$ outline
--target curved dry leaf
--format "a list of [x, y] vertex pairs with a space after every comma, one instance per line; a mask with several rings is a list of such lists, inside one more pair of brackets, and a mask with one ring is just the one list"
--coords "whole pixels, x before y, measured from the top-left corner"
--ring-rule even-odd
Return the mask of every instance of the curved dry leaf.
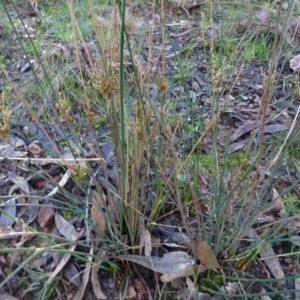
[[57, 47], [63, 50], [64, 56], [68, 61], [70, 57], [70, 52], [67, 47], [66, 47], [63, 45], [59, 43], [58, 42]]
[[290, 68], [294, 71], [295, 71], [299, 70], [300, 66], [300, 54], [299, 54], [295, 56], [290, 60]]
[[58, 213], [56, 213], [55, 216], [55, 220], [58, 231], [67, 239], [71, 241], [75, 241], [79, 239], [80, 238], [82, 234], [81, 232], [77, 232], [73, 225], [72, 225], [67, 221]]
[[25, 194], [29, 195], [29, 187], [27, 182], [25, 178], [17, 175], [16, 174], [15, 172], [8, 172], [8, 176], [10, 180], [20, 188]]
[[174, 252], [166, 253], [163, 257], [153, 256], [148, 257], [136, 255], [126, 255], [118, 256], [118, 258], [123, 259], [139, 264], [163, 275], [160, 279], [165, 282], [181, 277], [190, 276], [193, 272], [193, 266], [195, 262], [193, 258], [185, 252], [181, 251], [176, 251]]
[[152, 249], [151, 240], [151, 236], [148, 230], [143, 230], [143, 231], [140, 236], [140, 255], [143, 247], [144, 247], [144, 252], [145, 256], [150, 256]]
[[251, 131], [255, 128], [256, 121], [249, 121], [240, 126], [232, 135], [230, 139], [230, 142], [232, 142], [234, 141], [246, 133], [250, 132]]
[[139, 235], [140, 255], [142, 254], [142, 250], [144, 247], [144, 252], [145, 256], [150, 256], [152, 250], [151, 237], [151, 236], [148, 230], [145, 229], [144, 219], [142, 218], [139, 225], [139, 229], [140, 235]]
[[0, 160], [2, 160], [8, 157], [21, 157], [25, 156], [26, 153], [24, 152], [16, 151], [15, 148], [10, 145], [0, 145]]
[[74, 300], [82, 300], [84, 296], [89, 279], [90, 275], [92, 258], [93, 258], [94, 250], [91, 246], [88, 257], [88, 261], [86, 264], [82, 278], [81, 283], [76, 294], [73, 299]]
[[44, 254], [33, 262], [30, 266], [32, 268], [40, 268], [44, 266], [48, 262], [49, 258], [49, 253], [44, 253]]
[[[70, 259], [72, 255], [72, 253], [75, 249], [78, 246], [76, 245], [71, 245], [67, 250], [69, 251], [65, 253], [61, 259], [55, 269], [51, 274], [45, 284], [46, 285], [50, 285], [51, 283], [57, 276], [68, 262]], [[90, 257], [89, 255], [88, 257]]]
[[15, 221], [16, 211], [16, 198], [14, 198], [5, 202], [5, 203], [0, 206], [2, 210], [0, 218], [0, 224], [1, 226], [6, 225], [13, 225]]
[[202, 264], [206, 266], [207, 268], [219, 273], [220, 266], [216, 257], [210, 246], [208, 245], [206, 241], [192, 241], [191, 246], [191, 248], [196, 257], [200, 260]]
[[93, 265], [91, 275], [91, 280], [93, 288], [94, 293], [98, 299], [107, 299], [107, 297], [103, 294], [100, 283], [98, 279], [98, 269], [99, 269], [98, 265]]
[[[232, 143], [227, 149], [227, 153], [230, 154], [241, 149], [246, 146], [249, 142], [250, 138], [248, 137], [238, 142]], [[268, 135], [263, 137], [263, 142], [267, 141], [272, 139], [272, 136], [270, 135]]]
[[282, 131], [288, 130], [290, 127], [286, 125], [282, 124], [275, 123], [277, 124], [271, 124], [264, 126], [264, 133], [272, 133]]
[[95, 232], [98, 239], [99, 239], [103, 238], [105, 233], [106, 227], [105, 217], [103, 213], [98, 209], [96, 205], [93, 204], [91, 208], [91, 214], [93, 221], [95, 225]]
[[39, 203], [37, 199], [35, 198], [29, 198], [28, 201], [28, 214], [27, 212], [28, 217], [27, 224], [29, 224], [33, 222], [37, 217], [39, 213]]
[[107, 208], [106, 201], [106, 197], [102, 192], [101, 194], [96, 191], [93, 191], [93, 195], [92, 193], [93, 199], [93, 203], [97, 203], [102, 208], [106, 210]]
[[[259, 254], [262, 260], [265, 262], [273, 276], [277, 279], [282, 279], [282, 281], [279, 281], [278, 284], [283, 285], [285, 285], [285, 279], [284, 281], [285, 276], [280, 261], [279, 263], [279, 259], [270, 244], [267, 244], [260, 252]], [[251, 228], [247, 233], [248, 237], [257, 241], [261, 240], [260, 236], [256, 233], [254, 229]]]
[[63, 274], [65, 278], [70, 282], [68, 283], [72, 283], [76, 286], [79, 287], [81, 283], [80, 275], [77, 269], [73, 263], [69, 261], [66, 265], [63, 270]]
[[[235, 141], [237, 139], [243, 135], [251, 131], [255, 128], [255, 125], [256, 121], [249, 121], [240, 126], [232, 135], [230, 139], [231, 142]], [[264, 126], [264, 133], [271, 133], [287, 130], [290, 128], [287, 125], [275, 123], [276, 124], [269, 124]]]
[[0, 160], [4, 159], [7, 157], [22, 157], [27, 153], [25, 152], [21, 152], [14, 149], [16, 149], [25, 145], [25, 144], [24, 140], [15, 137], [9, 136], [8, 138], [8, 142], [4, 141], [0, 141], [0, 156], [1, 154]]

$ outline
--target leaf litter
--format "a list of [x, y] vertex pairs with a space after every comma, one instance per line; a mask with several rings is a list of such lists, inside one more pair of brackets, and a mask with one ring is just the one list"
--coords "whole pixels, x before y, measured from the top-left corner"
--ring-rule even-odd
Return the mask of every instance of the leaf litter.
[[[119, 259], [130, 261], [144, 266], [151, 270], [162, 274], [161, 278], [163, 282], [168, 282], [180, 277], [188, 277], [194, 271], [196, 258], [209, 269], [218, 272], [221, 267], [211, 247], [204, 241], [194, 242], [190, 245], [195, 258], [183, 251], [172, 251], [161, 256], [151, 255], [153, 251], [151, 244], [152, 234], [143, 226], [140, 236], [140, 250], [144, 247], [145, 256], [137, 255], [127, 255], [115, 256]], [[21, 158], [29, 153], [34, 158], [42, 158], [40, 165], [58, 164], [66, 165], [63, 161], [55, 162], [43, 157], [43, 150], [47, 150], [51, 158], [57, 158], [58, 154], [54, 146], [60, 147], [57, 141], [53, 147], [43, 131], [32, 125], [31, 132], [32, 136], [38, 137], [39, 145], [30, 143], [27, 147], [22, 138], [15, 142], [3, 143], [1, 153], [3, 160], [14, 157]], [[248, 136], [255, 128], [255, 122], [254, 117], [259, 108], [259, 103], [254, 101], [256, 97], [243, 104], [243, 109], [237, 109], [239, 102], [238, 97], [229, 97], [236, 109], [228, 110], [230, 118], [239, 115], [239, 120], [242, 125], [237, 121], [233, 127], [235, 130], [232, 135], [228, 134], [230, 141], [231, 153], [244, 147], [248, 141]], [[32, 223], [36, 219], [38, 224], [43, 228], [51, 227], [53, 219], [60, 234], [70, 241], [76, 241], [84, 236], [83, 231], [78, 232], [72, 224], [64, 219], [59, 212], [50, 205], [40, 207], [38, 215], [36, 209], [38, 205], [37, 201], [27, 201], [32, 210], [28, 214], [28, 222]], [[206, 106], [209, 116], [211, 100], [205, 94], [205, 88], [210, 88], [203, 75], [206, 70], [201, 64], [199, 69], [189, 73], [188, 78], [193, 89], [185, 90], [174, 85], [168, 92], [179, 99], [184, 99], [191, 94], [194, 103], [201, 103]], [[199, 32], [185, 28], [182, 34], [182, 25], [194, 27], [196, 25], [191, 22], [179, 22], [177, 26], [170, 23], [173, 46], [167, 40], [167, 46], [158, 50], [164, 49], [170, 66], [176, 67], [169, 50], [173, 47], [178, 55], [182, 49], [182, 46], [189, 40], [198, 39]], [[35, 187], [44, 188], [46, 198], [57, 197], [64, 201], [69, 200], [67, 196], [60, 193], [59, 187], [67, 187], [71, 177], [66, 171], [58, 170], [59, 179], [49, 176], [58, 186], [54, 187], [50, 183], [39, 181]], [[80, 288], [75, 299], [82, 299], [90, 273], [94, 275], [92, 280], [95, 292], [99, 299], [107, 299], [98, 284], [97, 269], [93, 267], [91, 272], [91, 262], [88, 262], [84, 270], [83, 281], [75, 281]], [[20, 193], [25, 193], [28, 197], [32, 192], [32, 186], [26, 178], [18, 175], [14, 172], [8, 171], [7, 176], [18, 188]], [[93, 203], [89, 210], [94, 223], [100, 230], [95, 232], [97, 238], [103, 238], [106, 228], [104, 216]], [[52, 275], [51, 280], [63, 269], [68, 270], [68, 265], [71, 270], [68, 276], [70, 281], [76, 274], [77, 269], [70, 260], [71, 256], [67, 253], [58, 263]], [[55, 45], [44, 58], [55, 55], [58, 48], [67, 60], [71, 60], [72, 46], [59, 43]], [[267, 134], [288, 130], [288, 126], [276, 123], [277, 124], [266, 124], [264, 132], [266, 140], [272, 136]], [[251, 88], [258, 92], [264, 86], [259, 82], [248, 81], [247, 76], [252, 77], [251, 72], [245, 71], [245, 78], [250, 92], [246, 88], [246, 92], [251, 98]], [[207, 30], [205, 35], [212, 39], [218, 38], [218, 25], [213, 23]], [[106, 141], [101, 149], [105, 154], [106, 162], [113, 160], [114, 154], [110, 146], [104, 146], [110, 142]], [[61, 151], [65, 160], [74, 159], [75, 150], [67, 147]], [[266, 22], [271, 16], [262, 8], [255, 16], [262, 22]], [[12, 206], [13, 210], [9, 214], [15, 218], [17, 212], [15, 202], [2, 203], [3, 208]], [[2, 211], [0, 219], [4, 217], [4, 225], [14, 226], [14, 218], [6, 218]], [[179, 8], [184, 8], [184, 12], [189, 16], [189, 12], [199, 7], [180, 5]], [[185, 100], [181, 100], [178, 110], [183, 113], [187, 106]], [[30, 65], [26, 61], [21, 68], [21, 73], [27, 73]], [[158, 243], [164, 245], [178, 247], [179, 239], [173, 239], [174, 243]], [[298, 70], [296, 58], [289, 63], [292, 70]], [[105, 180], [99, 181], [101, 186], [106, 189], [109, 183]], [[136, 288], [141, 299], [145, 293], [141, 288]], [[204, 140], [210, 149], [211, 138], [208, 136]], [[199, 40], [195, 40], [195, 52], [199, 54], [198, 48]], [[43, 124], [45, 130], [49, 133], [50, 124]], [[233, 92], [241, 91], [240, 87], [233, 86]], [[110, 181], [110, 189], [115, 191], [116, 187]], [[170, 76], [174, 76], [173, 68], [169, 68]], [[174, 236], [179, 233], [169, 231], [169, 235]], [[76, 250], [73, 246], [68, 249], [71, 253]], [[233, 147], [234, 142], [239, 143], [239, 147]], [[115, 176], [112, 170], [110, 180]], [[88, 255], [93, 255], [92, 247]], [[39, 160], [30, 160], [36, 164]], [[161, 237], [165, 238], [167, 236], [161, 233]], [[167, 16], [173, 22], [173, 17]], [[15, 126], [21, 126], [16, 121]], [[274, 271], [277, 278], [279, 273]], [[155, 101], [155, 92], [152, 97]], [[56, 141], [56, 137], [50, 136]], [[207, 183], [205, 189], [209, 188]], [[254, 71], [258, 70], [253, 66]], [[155, 90], [155, 83], [152, 88]], [[192, 287], [190, 283], [186, 285]], [[175, 227], [179, 227], [176, 223]]]

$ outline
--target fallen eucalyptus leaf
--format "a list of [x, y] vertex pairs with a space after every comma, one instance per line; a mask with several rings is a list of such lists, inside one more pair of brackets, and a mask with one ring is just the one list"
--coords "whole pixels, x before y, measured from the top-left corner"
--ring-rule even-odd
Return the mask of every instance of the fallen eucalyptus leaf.
[[98, 274], [99, 266], [97, 265], [93, 265], [91, 275], [91, 280], [93, 288], [94, 293], [98, 299], [107, 299], [107, 297], [103, 294], [100, 283], [98, 279]]
[[[278, 284], [283, 285], [285, 284], [285, 279], [284, 281], [285, 275], [281, 265], [278, 258], [271, 245], [267, 244], [259, 253], [261, 259], [265, 262], [273, 276], [277, 279], [283, 279], [280, 281], [278, 281]], [[248, 232], [247, 235], [248, 237], [257, 241], [261, 240], [260, 236], [256, 233], [254, 229], [251, 228]]]
[[82, 234], [81, 232], [77, 232], [73, 225], [72, 225], [61, 216], [60, 214], [56, 213], [55, 216], [55, 220], [57, 227], [58, 231], [66, 238], [71, 241], [75, 241], [79, 239], [80, 238]]
[[53, 270], [46, 282], [45, 285], [50, 285], [52, 282], [57, 276], [68, 262], [70, 259], [72, 255], [72, 253], [75, 249], [78, 246], [76, 245], [71, 245], [67, 250], [68, 252], [62, 256], [62, 257], [56, 267], [55, 270]]
[[81, 300], [85, 297], [84, 296], [86, 290], [87, 284], [89, 280], [91, 269], [91, 263], [93, 258], [94, 250], [92, 246], [89, 251], [88, 260], [85, 267], [82, 278], [81, 283], [75, 296], [73, 299], [74, 300]]
[[[240, 126], [232, 135], [230, 139], [231, 143], [232, 142], [236, 140], [243, 135], [255, 129], [256, 121], [249, 121]], [[286, 125], [282, 124], [269, 124], [264, 126], [264, 133], [273, 133], [275, 132], [288, 130], [290, 127]]]
[[195, 264], [195, 260], [189, 255], [185, 252], [181, 251], [176, 251], [174, 252], [166, 253], [163, 257], [153, 256], [148, 257], [136, 255], [126, 255], [118, 256], [118, 258], [123, 259], [139, 264], [163, 275], [160, 279], [165, 282], [170, 281], [177, 278], [182, 277], [190, 276], [193, 272], [193, 265]]
[[15, 221], [16, 211], [16, 200], [17, 199], [13, 198], [7, 201], [3, 204], [0, 207], [2, 210], [0, 218], [0, 225], [13, 225]]
[[39, 203], [37, 199], [35, 198], [29, 198], [28, 201], [28, 217], [27, 224], [29, 224], [33, 222], [37, 217], [39, 212]]
[[29, 187], [27, 182], [25, 178], [22, 177], [17, 175], [13, 172], [8, 172], [8, 176], [11, 181], [19, 187], [17, 188], [19, 188], [28, 195], [29, 195]]
[[220, 266], [216, 257], [210, 246], [208, 245], [206, 241], [192, 241], [191, 244], [191, 248], [196, 257], [200, 260], [202, 264], [206, 266], [207, 268], [219, 273]]
[[91, 208], [91, 214], [93, 221], [95, 225], [95, 232], [98, 239], [100, 239], [104, 237], [106, 226], [105, 217], [103, 213], [103, 212], [100, 211], [100, 207], [99, 210], [96, 205], [93, 204]]

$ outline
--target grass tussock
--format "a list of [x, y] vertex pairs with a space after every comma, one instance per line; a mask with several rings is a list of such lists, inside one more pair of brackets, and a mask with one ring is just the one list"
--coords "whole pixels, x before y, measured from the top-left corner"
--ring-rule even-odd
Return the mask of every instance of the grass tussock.
[[[65, 0], [54, 5], [45, 1], [40, 1], [32, 19], [20, 4], [0, 2], [4, 10], [5, 26], [0, 28], [0, 37], [12, 48], [12, 53], [5, 53], [0, 57], [1, 87], [0, 138], [11, 151], [1, 154], [2, 176], [8, 179], [7, 193], [1, 193], [1, 215], [13, 215], [3, 203], [15, 196], [16, 220], [9, 224], [13, 232], [23, 232], [17, 243], [6, 243], [0, 253], [11, 265], [11, 271], [0, 284], [0, 290], [7, 292], [8, 283], [17, 278], [11, 294], [22, 296], [29, 293], [36, 299], [49, 299], [54, 296], [71, 294], [77, 299], [84, 299], [84, 291], [90, 293], [87, 282], [95, 288], [100, 273], [104, 276], [126, 274], [114, 287], [124, 299], [131, 288], [137, 293], [147, 294], [149, 299], [163, 299], [163, 293], [173, 292], [150, 271], [139, 270], [132, 262], [121, 263], [122, 255], [149, 255], [161, 257], [175, 245], [193, 257], [195, 264], [206, 262], [207, 272], [201, 272], [199, 266], [188, 277], [192, 284], [185, 284], [177, 294], [204, 292], [228, 296], [228, 284], [239, 282], [233, 293], [243, 298], [267, 295], [286, 298], [292, 293], [286, 286], [277, 292], [276, 285], [283, 281], [281, 274], [272, 274], [274, 280], [250, 270], [261, 258], [265, 268], [271, 268], [266, 261], [269, 256], [275, 256], [278, 264], [279, 245], [289, 245], [283, 254], [298, 261], [297, 247], [290, 238], [296, 235], [298, 213], [295, 199], [298, 195], [299, 154], [296, 147], [299, 111], [292, 105], [298, 101], [296, 74], [286, 70], [289, 59], [294, 56], [298, 44], [297, 17], [298, 5], [294, 0], [286, 8], [277, 3], [263, 5], [258, 1], [235, 3], [208, 1], [196, 7], [161, 1], [160, 5], [114, 1], [110, 5], [99, 2]], [[21, 55], [26, 58], [18, 68], [24, 79], [18, 79], [10, 59]], [[45, 218], [46, 212], [54, 216], [44, 228], [41, 219]], [[239, 129], [250, 124], [251, 128], [233, 139]], [[278, 133], [271, 124], [289, 125]], [[268, 10], [268, 20], [258, 16], [263, 9]], [[259, 283], [259, 293], [252, 289], [250, 281]], [[102, 281], [104, 294], [109, 292], [108, 284]], [[42, 256], [48, 256], [48, 263], [39, 264]], [[36, 218], [30, 220], [33, 207], [37, 212]], [[146, 289], [142, 292], [138, 289], [137, 280]], [[15, 35], [17, 43], [10, 41], [9, 35]], [[17, 146], [15, 137], [25, 141]], [[284, 105], [279, 101], [277, 95], [282, 95]], [[23, 213], [24, 207], [31, 213]]]

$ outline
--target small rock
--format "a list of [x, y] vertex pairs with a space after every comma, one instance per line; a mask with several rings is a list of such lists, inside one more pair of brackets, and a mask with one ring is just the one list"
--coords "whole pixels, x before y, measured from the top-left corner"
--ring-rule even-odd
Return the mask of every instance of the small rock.
[[264, 9], [259, 10], [255, 15], [256, 18], [263, 22], [267, 22], [270, 18], [270, 13], [266, 8], [262, 8]]

